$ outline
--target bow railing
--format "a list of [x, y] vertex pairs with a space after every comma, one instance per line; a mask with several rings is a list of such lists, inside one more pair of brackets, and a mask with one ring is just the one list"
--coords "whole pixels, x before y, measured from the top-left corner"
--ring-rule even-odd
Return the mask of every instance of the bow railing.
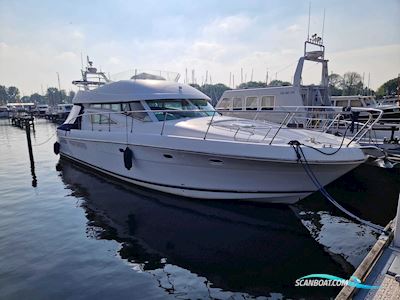
[[[168, 135], [168, 125], [178, 120], [184, 120], [189, 118], [208, 117], [207, 127], [199, 128], [204, 134], [194, 137], [206, 140], [211, 134], [215, 140], [215, 130], [222, 129], [231, 133], [232, 139], [239, 141], [247, 140], [247, 141], [273, 144], [281, 134], [288, 129], [309, 130], [315, 131], [321, 134], [328, 133], [348, 137], [347, 146], [360, 141], [372, 128], [378, 122], [382, 115], [382, 110], [369, 108], [352, 108], [349, 112], [337, 107], [317, 106], [286, 106], [284, 107], [275, 107], [269, 110], [254, 111], [210, 110], [178, 110], [172, 109], [150, 110], [114, 111], [95, 109], [89, 109], [85, 112], [69, 119], [69, 123], [61, 125], [60, 129], [65, 129], [69, 126], [62, 127], [69, 124], [73, 128], [74, 124], [83, 117], [89, 118], [89, 129], [86, 125], [86, 130], [117, 131], [124, 130], [127, 135], [134, 132], [135, 122], [152, 122], [161, 124], [159, 134]], [[363, 116], [363, 122], [359, 121], [359, 116]]]

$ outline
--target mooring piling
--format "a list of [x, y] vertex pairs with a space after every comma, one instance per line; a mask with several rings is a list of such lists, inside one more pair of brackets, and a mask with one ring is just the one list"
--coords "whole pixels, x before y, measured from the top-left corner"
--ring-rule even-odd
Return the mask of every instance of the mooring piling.
[[[33, 154], [31, 138], [31, 126], [29, 123], [24, 125], [26, 133], [27, 142], [29, 155], [31, 172], [32, 176], [32, 186], [35, 187], [37, 186], [37, 180], [35, 172], [35, 167]], [[29, 120], [25, 120], [25, 122], [30, 122]]]

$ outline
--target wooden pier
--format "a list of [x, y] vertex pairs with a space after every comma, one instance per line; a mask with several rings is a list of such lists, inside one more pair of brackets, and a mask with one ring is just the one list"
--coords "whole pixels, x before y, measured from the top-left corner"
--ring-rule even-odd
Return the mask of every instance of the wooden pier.
[[375, 244], [356, 270], [353, 275], [362, 281], [364, 284], [376, 286], [380, 286], [380, 288], [367, 290], [359, 289], [349, 286], [344, 286], [337, 296], [335, 300], [348, 300], [352, 299], [357, 300], [400, 300], [400, 195], [399, 197], [397, 213], [396, 218], [387, 225], [384, 230], [387, 233], [380, 236]]
[[43, 117], [46, 119], [50, 121], [55, 123], [60, 121], [58, 120], [60, 119], [58, 114], [47, 114]]
[[18, 115], [19, 114], [11, 116], [9, 118], [11, 122], [11, 125], [18, 127], [22, 129], [26, 128], [27, 127], [32, 128], [33, 132], [35, 130], [34, 119], [33, 115], [20, 114]]

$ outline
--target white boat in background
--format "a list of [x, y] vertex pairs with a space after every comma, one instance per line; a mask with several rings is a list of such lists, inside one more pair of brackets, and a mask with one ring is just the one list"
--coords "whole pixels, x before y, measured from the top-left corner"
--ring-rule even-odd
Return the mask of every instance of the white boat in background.
[[73, 106], [73, 104], [68, 103], [66, 104], [58, 104], [57, 107], [57, 114], [58, 120], [65, 121], [68, 116]]
[[[335, 106], [352, 112], [349, 116], [355, 126], [351, 126], [350, 130], [346, 130], [349, 125], [344, 122], [334, 133], [345, 134], [351, 138], [366, 122], [369, 131], [361, 141], [364, 145], [377, 145], [384, 149], [399, 148], [400, 132], [400, 124], [399, 107], [392, 105], [379, 105], [372, 97], [352, 96], [329, 97], [328, 62], [325, 58], [325, 48], [321, 40], [309, 39], [304, 43], [304, 55], [299, 60], [296, 69], [292, 86], [286, 86], [228, 90], [224, 92], [216, 106], [217, 110], [229, 110], [231, 115], [237, 115], [238, 112], [242, 112], [242, 117], [262, 119], [274, 122], [281, 122], [285, 114], [253, 114], [254, 111], [278, 110], [290, 106], [297, 107], [304, 106], [303, 111], [308, 112], [312, 106], [326, 106], [326, 110], [333, 105], [332, 109], [336, 110]], [[320, 85], [302, 85], [302, 79], [303, 67], [306, 60], [322, 65], [321, 80]], [[291, 126], [306, 126], [306, 118], [303, 117], [301, 125], [296, 118], [292, 118]], [[311, 45], [312, 50], [308, 50]], [[370, 119], [372, 113], [373, 120]]]
[[[80, 163], [110, 176], [144, 187], [172, 194], [195, 198], [212, 199], [236, 199], [280, 203], [293, 203], [318, 190], [304, 170], [295, 146], [297, 141], [311, 169], [322, 185], [328, 184], [365, 161], [366, 157], [356, 141], [328, 134], [323, 130], [315, 131], [287, 127], [288, 122], [280, 124], [250, 120], [242, 118], [223, 116], [212, 108], [206, 95], [188, 85], [164, 80], [135, 79], [109, 82], [101, 72], [99, 76], [105, 79], [103, 84], [87, 80], [89, 74], [98, 74], [92, 63], [83, 73], [83, 80], [74, 82], [85, 88], [78, 92], [73, 100], [74, 105], [66, 121], [57, 130], [58, 141], [55, 145], [55, 152], [64, 157]], [[303, 112], [287, 111], [287, 122]], [[319, 122], [320, 119], [308, 117], [310, 122]], [[335, 123], [325, 123], [326, 131]], [[335, 118], [340, 120], [340, 111]]]
[[[382, 100], [377, 104], [381, 105], [390, 105], [400, 107], [400, 95], [394, 95], [390, 96], [384, 96]], [[400, 86], [400, 83], [399, 84]]]
[[39, 116], [44, 117], [46, 113], [46, 112], [48, 109], [49, 105], [45, 104], [37, 104], [36, 107], [36, 114]]
[[56, 120], [58, 116], [58, 111], [56, 106], [53, 106], [49, 105], [46, 110], [45, 113], [45, 118], [51, 120]]
[[9, 110], [7, 106], [0, 106], [0, 118], [8, 118], [9, 116]]
[[400, 106], [394, 103], [382, 102], [377, 102], [374, 96], [367, 96], [355, 95], [353, 96], [332, 96], [331, 101], [333, 106], [344, 107], [355, 107], [374, 108], [382, 110], [383, 114], [379, 121], [380, 124], [400, 124]]
[[74, 104], [68, 103], [65, 104], [58, 104], [55, 106], [48, 106], [45, 113], [45, 118], [46, 118], [53, 121], [54, 122], [61, 123], [65, 121], [69, 114]]
[[35, 105], [34, 103], [30, 102], [20, 102], [10, 103], [11, 102], [7, 103], [7, 106], [10, 112], [10, 113], [14, 114], [21, 113], [32, 113], [34, 109]]

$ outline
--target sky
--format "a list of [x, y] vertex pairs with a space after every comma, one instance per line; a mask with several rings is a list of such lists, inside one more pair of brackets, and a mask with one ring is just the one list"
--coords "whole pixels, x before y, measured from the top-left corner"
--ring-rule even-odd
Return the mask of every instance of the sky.
[[[298, 58], [303, 55], [303, 43], [307, 36], [309, 1], [295, 0], [217, 0], [187, 1], [182, 0], [110, 1], [60, 1], [0, 0], [0, 85], [17, 86], [24, 95], [44, 91], [49, 87], [57, 87], [57, 72], [59, 73], [61, 89], [77, 89], [71, 84], [72, 80], [80, 79], [81, 57], [89, 56], [99, 68], [116, 79], [122, 79], [126, 70], [161, 70], [181, 73], [181, 82], [185, 81], [186, 68], [190, 83], [193, 69], [198, 84], [204, 83], [208, 71], [208, 82], [229, 84], [230, 73], [234, 74], [236, 86], [241, 80], [241, 68], [243, 68], [243, 80], [249, 81], [253, 75], [254, 81], [265, 81], [267, 72], [269, 79], [292, 80]], [[322, 34], [323, 16], [325, 8], [324, 41], [330, 72], [342, 74], [351, 70], [364, 75], [365, 84], [375, 89], [386, 81], [400, 74], [400, 0], [339, 0], [317, 1], [313, 0], [311, 4], [310, 33]], [[314, 64], [307, 64], [305, 68], [304, 83], [318, 81], [320, 69]]]

